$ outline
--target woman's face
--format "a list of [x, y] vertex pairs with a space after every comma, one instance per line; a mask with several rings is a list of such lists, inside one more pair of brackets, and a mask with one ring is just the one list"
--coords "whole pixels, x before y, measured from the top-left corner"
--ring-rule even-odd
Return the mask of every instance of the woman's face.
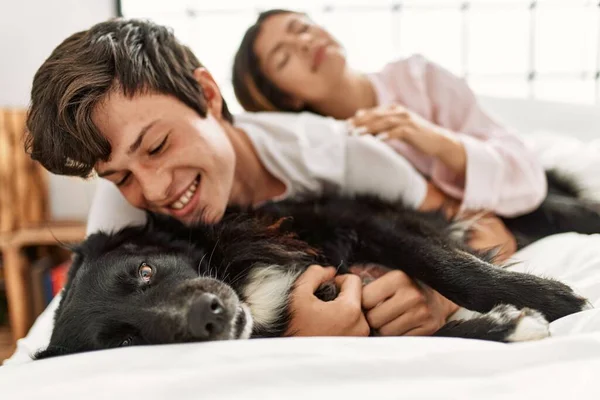
[[286, 13], [272, 16], [263, 21], [261, 28], [256, 40], [254, 50], [259, 60], [261, 70], [265, 76], [279, 88], [291, 96], [293, 106], [301, 107], [305, 103], [310, 103], [323, 100], [330, 96], [332, 89], [339, 80], [346, 65], [345, 55], [341, 46], [330, 34], [321, 27], [315, 24], [302, 14]]

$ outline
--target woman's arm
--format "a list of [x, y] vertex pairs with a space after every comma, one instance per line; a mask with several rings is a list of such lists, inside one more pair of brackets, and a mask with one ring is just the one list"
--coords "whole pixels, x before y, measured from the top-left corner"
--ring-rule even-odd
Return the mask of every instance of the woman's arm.
[[436, 64], [419, 57], [413, 57], [400, 66], [411, 71], [411, 87], [418, 88], [421, 102], [427, 103], [431, 115], [426, 119], [402, 106], [385, 106], [376, 111], [364, 112], [351, 120], [358, 127], [375, 135], [385, 132], [388, 136], [397, 138], [435, 159], [430, 172], [432, 181], [446, 192], [461, 194], [462, 199], [461, 210], [488, 210], [502, 216], [514, 216], [524, 214], [536, 208], [545, 197], [547, 189], [544, 171], [539, 161], [526, 147], [517, 135], [496, 122], [480, 107], [473, 92], [464, 81]]

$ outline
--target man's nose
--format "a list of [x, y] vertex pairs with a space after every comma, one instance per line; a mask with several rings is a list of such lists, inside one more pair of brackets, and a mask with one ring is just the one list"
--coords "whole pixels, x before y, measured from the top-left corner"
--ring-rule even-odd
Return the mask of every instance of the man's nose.
[[171, 182], [168, 174], [161, 170], [150, 173], [147, 171], [141, 171], [138, 181], [140, 182], [144, 196], [147, 202], [163, 205], [163, 204], [169, 197], [169, 189]]

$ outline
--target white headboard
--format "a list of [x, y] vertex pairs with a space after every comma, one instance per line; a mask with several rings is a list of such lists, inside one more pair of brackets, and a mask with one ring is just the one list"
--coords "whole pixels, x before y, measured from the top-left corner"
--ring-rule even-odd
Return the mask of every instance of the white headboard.
[[[522, 134], [534, 133], [542, 131], [547, 131], [575, 136], [585, 141], [600, 138], [600, 107], [544, 102], [520, 99], [502, 99], [483, 96], [479, 98], [482, 105], [495, 117], [500, 121], [515, 128]], [[95, 186], [94, 181], [84, 181], [80, 179], [55, 176], [50, 176], [50, 202], [52, 215], [56, 218], [65, 219], [85, 219], [92, 200]]]
[[480, 96], [479, 101], [494, 117], [508, 125], [512, 126], [523, 135], [544, 131], [560, 133], [578, 138], [584, 141], [600, 138], [600, 106], [570, 104], [523, 99], [496, 98], [492, 97]]

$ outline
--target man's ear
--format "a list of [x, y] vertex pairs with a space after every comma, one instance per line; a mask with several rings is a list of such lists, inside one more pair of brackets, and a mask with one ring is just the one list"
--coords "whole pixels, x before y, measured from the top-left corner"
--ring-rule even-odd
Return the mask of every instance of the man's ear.
[[201, 87], [206, 101], [208, 111], [218, 120], [222, 119], [223, 99], [218, 86], [211, 74], [205, 67], [197, 67], [193, 73], [194, 77]]

